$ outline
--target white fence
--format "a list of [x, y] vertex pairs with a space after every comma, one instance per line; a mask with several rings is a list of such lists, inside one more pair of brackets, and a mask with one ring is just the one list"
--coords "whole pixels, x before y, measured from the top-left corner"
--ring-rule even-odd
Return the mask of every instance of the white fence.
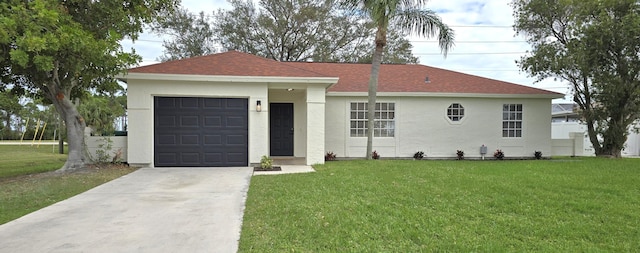
[[127, 136], [85, 136], [85, 142], [88, 153], [91, 159], [94, 161], [100, 160], [101, 156], [106, 162], [127, 162]]
[[570, 137], [569, 139], [552, 139], [551, 142], [552, 147], [551, 148], [551, 156], [585, 156], [585, 153], [583, 137], [583, 133], [577, 132], [569, 133]]
[[[593, 147], [586, 133], [586, 126], [577, 122], [554, 122], [552, 125], [552, 156], [564, 156], [568, 155], [583, 156], [594, 156], [595, 154]], [[622, 156], [640, 156], [640, 134], [630, 131], [624, 148], [622, 152]]]

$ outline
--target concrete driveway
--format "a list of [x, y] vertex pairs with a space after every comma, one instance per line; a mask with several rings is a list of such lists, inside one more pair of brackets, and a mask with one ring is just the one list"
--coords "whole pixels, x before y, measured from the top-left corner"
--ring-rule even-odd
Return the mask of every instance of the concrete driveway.
[[237, 252], [245, 200], [253, 169], [248, 168], [144, 168], [69, 199], [55, 204], [0, 226], [0, 252]]

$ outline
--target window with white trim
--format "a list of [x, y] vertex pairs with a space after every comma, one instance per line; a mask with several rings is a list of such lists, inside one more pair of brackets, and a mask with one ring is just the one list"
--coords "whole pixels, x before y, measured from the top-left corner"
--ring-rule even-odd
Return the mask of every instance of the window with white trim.
[[522, 137], [522, 127], [523, 115], [522, 104], [503, 104], [503, 123], [502, 128], [503, 126], [502, 135], [504, 137]]
[[461, 104], [457, 103], [452, 103], [447, 109], [447, 117], [452, 121], [460, 121], [464, 116], [464, 108]]
[[[394, 137], [395, 133], [395, 103], [376, 103], [375, 109], [374, 128], [374, 137]], [[352, 102], [350, 105], [350, 137], [367, 137], [367, 110], [368, 103], [364, 102]]]

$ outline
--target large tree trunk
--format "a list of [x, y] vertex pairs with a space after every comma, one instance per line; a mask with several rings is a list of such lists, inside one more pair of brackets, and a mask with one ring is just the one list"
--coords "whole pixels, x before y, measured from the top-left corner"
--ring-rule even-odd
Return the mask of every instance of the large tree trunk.
[[603, 134], [603, 151], [605, 155], [617, 158], [621, 158], [621, 153], [624, 147], [628, 134], [627, 128], [629, 124], [625, 123], [624, 117], [622, 112], [617, 112], [612, 115], [606, 130]]
[[[607, 124], [605, 132], [598, 132], [596, 129], [596, 122], [592, 119], [585, 120], [587, 127], [587, 132], [591, 143], [594, 149], [595, 156], [610, 157], [618, 158], [622, 157], [621, 153], [623, 149], [628, 136], [627, 128], [628, 124], [624, 123], [620, 117], [618, 120], [610, 120]], [[602, 141], [598, 140], [599, 135], [602, 139]]]
[[57, 172], [69, 172], [84, 168], [86, 166], [85, 162], [84, 141], [84, 130], [86, 126], [85, 122], [83, 118], [76, 109], [72, 102], [71, 102], [66, 95], [65, 98], [54, 104], [59, 104], [57, 106], [66, 124], [68, 149], [68, 157], [66, 163]]
[[598, 139], [598, 134], [595, 129], [595, 125], [593, 120], [591, 119], [586, 119], [585, 122], [587, 126], [587, 134], [592, 145], [594, 149], [594, 152], [597, 156], [602, 153], [602, 147]]
[[368, 89], [367, 126], [367, 151], [366, 157], [368, 160], [372, 159], [374, 133], [375, 111], [376, 98], [377, 94], [378, 79], [382, 56], [383, 51], [386, 44], [386, 28], [378, 27], [376, 35], [376, 46], [373, 57], [372, 61], [372, 65]]
[[80, 115], [75, 106], [70, 99], [69, 92], [58, 88], [54, 84], [47, 87], [49, 91], [47, 95], [53, 103], [59, 113], [64, 121], [66, 126], [67, 133], [68, 155], [66, 163], [59, 169], [55, 172], [72, 172], [86, 167], [86, 162], [84, 148], [84, 131], [86, 124], [82, 116]]

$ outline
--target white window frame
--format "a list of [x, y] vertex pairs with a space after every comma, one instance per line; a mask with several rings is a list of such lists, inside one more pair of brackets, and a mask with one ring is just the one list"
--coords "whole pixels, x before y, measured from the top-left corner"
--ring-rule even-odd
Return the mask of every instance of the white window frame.
[[521, 138], [523, 130], [523, 104], [503, 104], [502, 121], [502, 137], [507, 138]]
[[[377, 102], [376, 107], [374, 123], [374, 137], [395, 137], [395, 102]], [[367, 120], [368, 102], [349, 102], [349, 137], [367, 137], [367, 127], [368, 123]]]

